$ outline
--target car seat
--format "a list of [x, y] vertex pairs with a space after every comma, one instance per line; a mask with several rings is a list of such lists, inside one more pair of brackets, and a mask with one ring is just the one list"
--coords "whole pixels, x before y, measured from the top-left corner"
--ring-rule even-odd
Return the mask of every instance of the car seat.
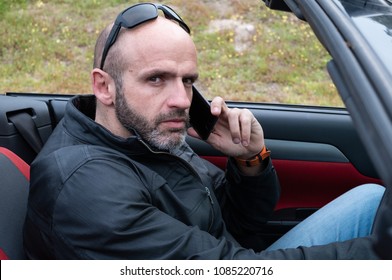
[[23, 226], [27, 209], [27, 205], [29, 186], [29, 176], [30, 166], [14, 153], [6, 148], [0, 147], [0, 259], [26, 259], [23, 247]]

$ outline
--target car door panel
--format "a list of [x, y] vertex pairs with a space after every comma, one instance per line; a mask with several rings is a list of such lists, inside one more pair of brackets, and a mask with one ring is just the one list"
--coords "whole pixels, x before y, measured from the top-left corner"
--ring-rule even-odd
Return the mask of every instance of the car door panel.
[[[280, 151], [272, 153], [273, 163], [279, 177], [282, 189], [281, 198], [276, 209], [293, 208], [319, 208], [343, 193], [358, 185], [366, 183], [382, 183], [379, 179], [363, 175], [355, 167], [344, 155], [333, 146], [316, 143], [309, 143], [271, 140], [267, 139], [266, 142], [268, 147], [273, 151]], [[212, 162], [219, 167], [225, 169], [227, 158], [223, 156], [218, 156], [204, 156], [202, 157]], [[312, 150], [316, 147], [320, 147], [320, 150]], [[307, 145], [312, 148], [306, 148]], [[298, 156], [294, 155], [298, 152]]]

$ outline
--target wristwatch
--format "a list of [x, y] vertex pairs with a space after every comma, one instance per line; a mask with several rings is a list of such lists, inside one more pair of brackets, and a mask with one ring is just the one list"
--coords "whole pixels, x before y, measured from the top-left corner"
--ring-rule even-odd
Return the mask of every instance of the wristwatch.
[[239, 165], [249, 167], [256, 166], [262, 164], [264, 160], [270, 156], [271, 152], [267, 149], [265, 145], [264, 146], [261, 152], [255, 156], [246, 160], [237, 158], [235, 158], [235, 160]]

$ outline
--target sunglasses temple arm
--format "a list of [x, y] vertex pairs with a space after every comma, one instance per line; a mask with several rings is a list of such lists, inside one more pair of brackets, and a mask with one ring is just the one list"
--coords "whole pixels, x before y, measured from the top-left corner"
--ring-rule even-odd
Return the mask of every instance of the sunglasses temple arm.
[[108, 52], [110, 48], [114, 43], [115, 42], [119, 32], [121, 28], [121, 25], [115, 23], [111, 30], [110, 34], [109, 35], [102, 54], [101, 61], [100, 69], [103, 70], [103, 68]]

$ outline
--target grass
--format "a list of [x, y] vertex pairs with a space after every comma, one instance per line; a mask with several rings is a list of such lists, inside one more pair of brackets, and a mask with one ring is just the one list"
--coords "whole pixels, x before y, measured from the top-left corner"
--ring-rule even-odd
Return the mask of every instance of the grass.
[[[228, 100], [287, 103], [332, 106], [342, 106], [342, 103], [325, 69], [325, 64], [329, 57], [317, 40], [308, 26], [287, 13], [269, 11], [260, 0], [245, 1], [235, 0], [222, 0], [218, 2], [205, 0], [169, 0], [163, 2], [175, 8], [192, 29], [192, 35], [199, 52], [200, 88], [207, 97], [223, 96]], [[89, 73], [92, 67], [93, 49], [97, 35], [124, 8], [138, 1], [102, 0], [73, 1], [69, 0], [38, 1], [16, 0], [11, 1], [0, 0], [0, 23], [2, 27], [0, 31], [0, 92], [87, 93], [91, 92]], [[214, 32], [208, 32], [210, 23], [217, 20], [230, 20], [253, 25], [255, 29], [248, 42], [248, 48], [242, 51], [235, 50], [236, 34], [233, 28]]]

